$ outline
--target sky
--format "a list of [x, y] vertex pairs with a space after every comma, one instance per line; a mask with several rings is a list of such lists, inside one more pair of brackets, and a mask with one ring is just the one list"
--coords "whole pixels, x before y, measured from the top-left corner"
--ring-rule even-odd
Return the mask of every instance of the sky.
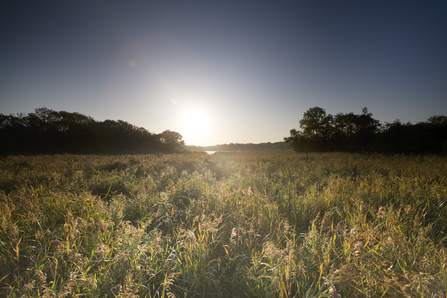
[[418, 123], [434, 115], [447, 115], [447, 1], [356, 1], [314, 0], [310, 1], [186, 0], [118, 0], [108, 1], [86, 0], [16, 0], [0, 2], [0, 114], [32, 113], [34, 109], [44, 107], [58, 111], [78, 112], [93, 117], [96, 121], [123, 120], [156, 134], [168, 129], [181, 133], [186, 144], [202, 146], [229, 143], [254, 143], [282, 141], [293, 127], [299, 129], [299, 121], [306, 110], [317, 105], [331, 114], [350, 113], [361, 114], [363, 106], [383, 123], [398, 119], [404, 122]]

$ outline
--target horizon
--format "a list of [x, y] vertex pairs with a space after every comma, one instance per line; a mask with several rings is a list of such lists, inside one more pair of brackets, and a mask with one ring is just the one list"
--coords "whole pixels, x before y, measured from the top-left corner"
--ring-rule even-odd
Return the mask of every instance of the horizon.
[[334, 2], [311, 1], [275, 3], [248, 1], [231, 1], [211, 3], [199, 1], [134, 1], [122, 2], [84, 1], [69, 2], [24, 0], [7, 2], [0, 13], [0, 29], [3, 46], [0, 50], [0, 114], [32, 113], [36, 108], [45, 107], [57, 111], [77, 112], [101, 121], [108, 119], [125, 121], [154, 133], [160, 133], [167, 129], [181, 133], [186, 145], [203, 147], [234, 143], [251, 144], [282, 142], [292, 128], [299, 128], [299, 120], [308, 109], [317, 106], [325, 109], [328, 114], [349, 113], [360, 114], [363, 107], [367, 107], [375, 119], [383, 123], [398, 119], [403, 123], [425, 122], [430, 116], [447, 114], [447, 17], [447, 2], [416, 2], [396, 1], [358, 2], [354, 1]]
[[[205, 145], [185, 144], [186, 147], [204, 147], [202, 148], [230, 145], [257, 145], [268, 144], [283, 143], [287, 143], [284, 139], [277, 141], [250, 142], [238, 142], [218, 143], [209, 145]], [[18, 112], [16, 113], [10, 113], [9, 115], [15, 116], [19, 116], [26, 113], [23, 113]], [[411, 121], [406, 122], [403, 122], [396, 118], [395, 121], [399, 121], [400, 123], [405, 124], [409, 123], [413, 125], [417, 123], [411, 123]], [[391, 122], [383, 122], [379, 120], [379, 125], [381, 126], [387, 124], [391, 124]], [[159, 134], [152, 131], [144, 127], [140, 127], [148, 131], [149, 133], [154, 134]], [[124, 121], [123, 119], [106, 119], [104, 120], [120, 121]], [[83, 115], [86, 116], [91, 117], [93, 120], [98, 121], [89, 115]], [[418, 122], [419, 123], [424, 122], [422, 123], [427, 123], [428, 118], [426, 121], [422, 121]], [[65, 111], [66, 112], [74, 113], [78, 113], [79, 112]], [[137, 127], [139, 127], [131, 123], [126, 121], [128, 123]], [[297, 128], [298, 131], [302, 131], [301, 128]], [[350, 114], [347, 112], [345, 113], [341, 113], [344, 114]], [[44, 107], [42, 108], [46, 109], [48, 108]], [[62, 112], [60, 111], [55, 111], [58, 112]], [[434, 116], [438, 116], [436, 115], [431, 115]], [[53, 109], [48, 109], [51, 110]], [[446, 115], [441, 115], [444, 116]], [[171, 129], [166, 129], [169, 130]]]

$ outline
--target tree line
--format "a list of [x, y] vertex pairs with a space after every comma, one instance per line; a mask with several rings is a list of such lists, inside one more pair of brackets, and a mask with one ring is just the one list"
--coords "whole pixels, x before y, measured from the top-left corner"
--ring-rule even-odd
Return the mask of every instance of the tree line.
[[347, 114], [339, 113], [335, 115], [327, 114], [325, 110], [319, 107], [313, 107], [306, 111], [299, 122], [300, 130], [294, 129], [290, 130], [290, 137], [284, 137], [284, 141], [291, 145], [296, 152], [328, 152], [332, 151], [349, 152], [377, 152], [391, 154], [436, 154], [447, 153], [447, 116], [433, 116], [428, 118], [426, 122], [420, 122], [416, 124], [401, 123], [398, 119], [391, 123], [380, 124], [366, 108], [362, 108], [362, 114], [347, 113]]
[[11, 115], [0, 114], [0, 154], [4, 155], [15, 154], [58, 154], [62, 153], [85, 154], [107, 154], [173, 152], [183, 151], [184, 141], [179, 133], [167, 130], [159, 134], [154, 134], [141, 127], [135, 126], [123, 120], [114, 120], [96, 121], [91, 117], [79, 113], [62, 111], [58, 112], [47, 108], [37, 108], [34, 113]]
[[186, 149], [193, 151], [274, 151], [287, 150], [291, 150], [290, 145], [284, 142], [276, 142], [272, 143], [268, 142], [266, 143], [260, 143], [256, 144], [250, 143], [242, 143], [244, 144], [238, 143], [222, 144], [211, 146], [186, 146]]

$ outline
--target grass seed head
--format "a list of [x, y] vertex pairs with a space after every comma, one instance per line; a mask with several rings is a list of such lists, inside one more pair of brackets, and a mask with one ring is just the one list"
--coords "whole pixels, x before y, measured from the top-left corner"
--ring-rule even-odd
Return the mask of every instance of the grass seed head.
[[377, 215], [377, 219], [379, 218], [383, 218], [381, 217], [385, 216], [386, 212], [386, 208], [382, 206], [382, 207], [379, 208]]
[[340, 298], [342, 297], [338, 294], [334, 285], [331, 285], [329, 289], [329, 293], [331, 297], [336, 298]]

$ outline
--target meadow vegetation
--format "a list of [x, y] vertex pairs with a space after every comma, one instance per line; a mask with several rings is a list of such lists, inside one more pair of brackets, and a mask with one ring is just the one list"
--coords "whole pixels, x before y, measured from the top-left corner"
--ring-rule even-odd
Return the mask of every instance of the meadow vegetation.
[[447, 285], [446, 263], [447, 201], [447, 159], [440, 156], [393, 156], [339, 153], [311, 153], [307, 160], [304, 153], [286, 152], [218, 153], [211, 155], [203, 153], [103, 156], [92, 155], [8, 156], [0, 159], [0, 295], [4, 297], [315, 297], [446, 297]]

